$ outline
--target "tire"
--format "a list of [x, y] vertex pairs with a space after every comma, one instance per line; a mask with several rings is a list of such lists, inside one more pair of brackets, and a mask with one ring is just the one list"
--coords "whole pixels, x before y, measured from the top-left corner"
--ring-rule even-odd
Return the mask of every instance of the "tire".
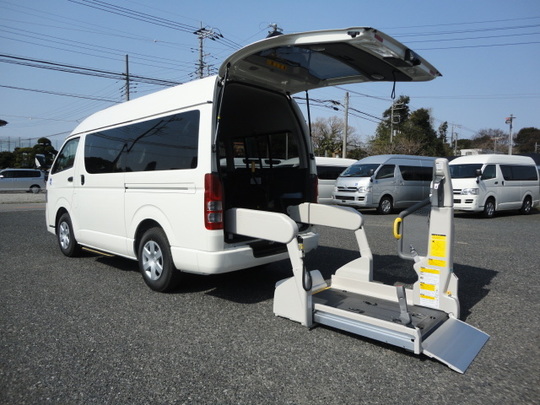
[[37, 194], [41, 191], [41, 187], [38, 185], [32, 185], [30, 188], [30, 192], [34, 193], [32, 194]]
[[387, 195], [386, 195], [381, 198], [377, 211], [379, 214], [386, 215], [392, 213], [394, 208], [393, 207], [393, 201], [391, 197]]
[[526, 215], [530, 214], [530, 213], [532, 209], [532, 201], [530, 197], [528, 195], [524, 200], [522, 206], [519, 211], [520, 211], [521, 214]]
[[495, 214], [495, 201], [493, 198], [489, 198], [486, 202], [484, 206], [484, 211], [483, 209], [482, 216], [485, 218], [493, 218]]
[[72, 223], [69, 214], [64, 213], [60, 218], [57, 224], [56, 229], [57, 240], [61, 251], [64, 255], [69, 257], [73, 257], [77, 256], [80, 252], [81, 248], [76, 240], [74, 235]]
[[146, 231], [141, 239], [138, 250], [138, 256], [139, 268], [145, 282], [153, 291], [164, 292], [169, 291], [177, 285], [180, 277], [180, 272], [174, 266], [168, 240], [163, 230], [157, 226]]

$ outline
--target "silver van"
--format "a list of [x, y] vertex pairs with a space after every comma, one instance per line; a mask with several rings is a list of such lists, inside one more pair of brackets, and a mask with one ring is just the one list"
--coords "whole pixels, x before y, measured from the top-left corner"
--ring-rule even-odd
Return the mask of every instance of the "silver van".
[[431, 157], [404, 155], [393, 155], [375, 155], [360, 160], [351, 166], [338, 177], [332, 197], [335, 204], [351, 206], [358, 208], [376, 208], [380, 214], [388, 214], [398, 208], [406, 208], [428, 197], [435, 158]]
[[34, 193], [38, 193], [46, 187], [45, 177], [43, 171], [32, 169], [7, 169], [0, 170], [0, 191], [20, 191], [22, 190]]

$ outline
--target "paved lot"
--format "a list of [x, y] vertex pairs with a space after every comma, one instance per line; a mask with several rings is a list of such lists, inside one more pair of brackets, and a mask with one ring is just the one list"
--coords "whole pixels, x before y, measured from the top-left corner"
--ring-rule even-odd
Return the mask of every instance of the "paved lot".
[[[466, 215], [456, 216], [455, 273], [460, 277], [461, 318], [491, 335], [490, 340], [463, 376], [436, 361], [389, 346], [323, 327], [311, 330], [272, 315], [272, 299], [274, 282], [290, 275], [288, 262], [214, 277], [185, 276], [183, 287], [171, 294], [154, 293], [144, 285], [134, 262], [88, 254], [71, 260], [60, 255], [54, 236], [45, 230], [43, 203], [29, 206], [24, 204], [0, 204], [0, 259], [2, 279], [0, 286], [0, 404], [184, 404], [410, 404], [535, 404], [539, 402], [540, 348], [540, 274], [540, 212], [529, 216], [501, 215], [489, 221]], [[395, 215], [383, 217], [366, 212], [366, 227], [374, 255], [377, 280], [413, 282], [411, 263], [397, 258], [390, 228]], [[322, 245], [309, 259], [309, 269], [319, 268], [327, 276], [340, 264], [357, 256], [354, 242], [346, 232], [321, 229]]]

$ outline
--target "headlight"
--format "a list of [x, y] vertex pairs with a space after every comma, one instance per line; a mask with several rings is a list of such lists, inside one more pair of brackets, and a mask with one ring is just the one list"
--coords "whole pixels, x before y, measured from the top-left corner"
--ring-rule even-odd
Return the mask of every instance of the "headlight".
[[371, 192], [372, 190], [372, 186], [359, 186], [357, 189], [358, 192]]
[[461, 192], [462, 195], [478, 195], [479, 193], [479, 188], [463, 188]]

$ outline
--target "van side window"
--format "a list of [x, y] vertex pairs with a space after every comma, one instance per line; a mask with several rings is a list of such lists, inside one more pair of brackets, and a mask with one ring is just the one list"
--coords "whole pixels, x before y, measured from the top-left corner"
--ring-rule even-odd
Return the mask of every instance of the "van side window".
[[196, 110], [150, 120], [122, 127], [96, 132], [87, 136], [85, 146], [85, 166], [88, 173], [130, 172], [160, 170], [188, 169], [197, 167], [197, 160], [200, 112]]
[[393, 178], [394, 176], [395, 165], [383, 165], [379, 170], [375, 178], [380, 179]]
[[403, 180], [410, 181], [431, 181], [433, 176], [433, 167], [410, 166], [400, 165], [400, 170]]
[[482, 174], [481, 179], [484, 180], [492, 179], [496, 177], [496, 166], [494, 165], [487, 165], [484, 170]]
[[75, 138], [68, 141], [64, 146], [60, 152], [51, 170], [51, 174], [53, 174], [72, 168], [74, 163], [77, 147], [79, 142], [79, 138]]
[[340, 166], [317, 166], [317, 174], [319, 179], [324, 180], [336, 180], [339, 176], [345, 169], [344, 167]]
[[508, 165], [500, 165], [503, 176], [505, 180], [512, 180], [516, 181], [523, 180], [537, 180], [538, 178], [537, 171], [534, 166]]

